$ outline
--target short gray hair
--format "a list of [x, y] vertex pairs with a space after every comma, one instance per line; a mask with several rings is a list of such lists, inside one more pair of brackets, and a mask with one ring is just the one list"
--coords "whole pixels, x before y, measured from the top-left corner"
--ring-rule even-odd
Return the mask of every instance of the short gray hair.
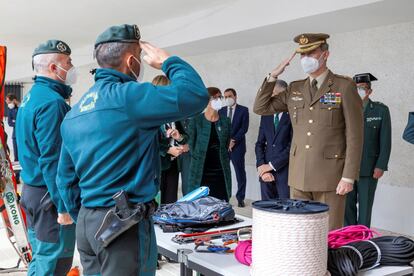
[[98, 45], [94, 51], [94, 58], [96, 58], [98, 65], [103, 68], [118, 68], [122, 63], [122, 59], [127, 52], [132, 52], [133, 48], [136, 44], [132, 43], [114, 42], [111, 42]]
[[323, 43], [322, 45], [321, 43], [320, 49], [323, 51], [328, 51], [329, 49], [329, 44], [327, 43]]
[[50, 64], [56, 62], [56, 59], [58, 54], [54, 53], [49, 53], [51, 54], [41, 54], [34, 56], [32, 61], [33, 63], [33, 68], [35, 73], [38, 74], [42, 74], [47, 73], [49, 72], [48, 68]]

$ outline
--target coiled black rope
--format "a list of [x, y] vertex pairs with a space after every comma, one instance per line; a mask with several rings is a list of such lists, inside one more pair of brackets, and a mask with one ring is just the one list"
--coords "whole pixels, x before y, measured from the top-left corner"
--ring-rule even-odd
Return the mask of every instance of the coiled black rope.
[[361, 270], [369, 270], [379, 265], [390, 266], [399, 266], [410, 265], [410, 263], [414, 261], [414, 241], [408, 238], [400, 236], [396, 237], [392, 236], [384, 236], [382, 237], [378, 237], [371, 240], [356, 242], [348, 244], [337, 249], [330, 249], [328, 256], [328, 269], [331, 274], [335, 276], [355, 276]]

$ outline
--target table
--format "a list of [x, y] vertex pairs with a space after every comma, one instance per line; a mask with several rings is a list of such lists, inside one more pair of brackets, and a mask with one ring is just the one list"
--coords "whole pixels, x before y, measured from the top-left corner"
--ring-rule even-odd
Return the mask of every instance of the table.
[[[193, 243], [179, 245], [171, 240], [177, 233], [163, 233], [160, 227], [156, 225], [155, 227], [155, 231], [157, 239], [158, 253], [180, 264], [180, 276], [192, 276], [193, 270], [201, 273], [207, 276], [217, 276], [221, 275], [230, 276], [246, 276], [250, 275], [250, 267], [240, 264], [235, 258], [233, 254], [227, 254], [205, 253], [195, 252]], [[358, 276], [404, 276], [413, 275], [413, 268], [409, 266], [405, 266], [403, 267], [378, 267], [372, 270], [358, 273]], [[219, 229], [224, 229], [238, 227], [248, 226], [252, 225], [252, 219], [242, 216], [237, 215], [236, 217], [244, 221], [229, 226], [218, 228]]]

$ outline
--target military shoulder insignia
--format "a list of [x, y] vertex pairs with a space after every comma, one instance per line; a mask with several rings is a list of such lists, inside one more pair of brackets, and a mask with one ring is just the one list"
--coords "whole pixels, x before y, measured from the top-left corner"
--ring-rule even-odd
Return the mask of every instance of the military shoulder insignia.
[[59, 42], [56, 46], [56, 47], [60, 52], [64, 52], [68, 49], [67, 48], [62, 42]]
[[86, 95], [85, 95], [80, 104], [80, 108], [79, 106], [80, 112], [83, 112], [91, 110], [95, 108], [95, 105], [98, 98], [98, 93], [96, 92], [91, 92]]
[[343, 75], [334, 74], [336, 77], [344, 79], [351, 81], [353, 81], [352, 77], [347, 76]]

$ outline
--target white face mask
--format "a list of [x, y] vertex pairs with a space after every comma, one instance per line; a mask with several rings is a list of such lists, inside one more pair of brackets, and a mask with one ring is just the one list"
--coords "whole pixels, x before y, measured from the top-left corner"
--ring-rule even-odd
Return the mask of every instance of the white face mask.
[[229, 97], [230, 98], [226, 98], [224, 102], [225, 106], [230, 107], [234, 105], [235, 104], [235, 100], [234, 99]]
[[139, 75], [137, 75], [130, 67], [128, 63], [128, 67], [129, 69], [136, 79], [137, 82], [142, 82], [144, 75], [144, 67], [143, 63], [138, 60], [135, 56], [132, 56], [132, 58], [133, 58], [140, 64], [140, 68]]
[[320, 68], [321, 58], [322, 60], [323, 55], [321, 55], [319, 59], [317, 59], [313, 57], [307, 56], [303, 56], [305, 57], [301, 58], [301, 65], [303, 70], [306, 74], [310, 74], [316, 71]]
[[214, 110], [219, 111], [223, 106], [223, 102], [221, 98], [216, 98], [218, 99], [213, 99], [211, 102], [211, 106]]
[[58, 65], [56, 65], [58, 68], [66, 72], [66, 78], [65, 80], [60, 76], [57, 74], [57, 77], [62, 80], [65, 84], [70, 86], [71, 85], [75, 84], [77, 80], [77, 72], [75, 67], [73, 66], [68, 70], [67, 70], [63, 68]]
[[362, 100], [363, 99], [366, 97], [366, 89], [362, 87], [358, 87], [358, 89], [357, 87], [358, 93]]
[[15, 104], [14, 103], [10, 103], [9, 105], [8, 103], [8, 108], [10, 109], [14, 109], [15, 108]]

